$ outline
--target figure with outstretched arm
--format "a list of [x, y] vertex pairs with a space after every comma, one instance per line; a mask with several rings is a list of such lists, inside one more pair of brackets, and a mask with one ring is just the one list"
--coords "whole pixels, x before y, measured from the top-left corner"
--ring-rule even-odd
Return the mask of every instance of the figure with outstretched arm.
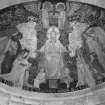
[[45, 43], [40, 50], [40, 52], [43, 52], [45, 57], [45, 59], [43, 63], [46, 69], [47, 69], [47, 73], [46, 71], [48, 78], [52, 79], [53, 78], [58, 79], [60, 75], [61, 69], [63, 69], [64, 64], [63, 63], [62, 53], [66, 51], [65, 47], [62, 47], [64, 46], [60, 43], [59, 39], [60, 35], [59, 29], [57, 27], [53, 26], [49, 28], [47, 32], [47, 37], [48, 39]]

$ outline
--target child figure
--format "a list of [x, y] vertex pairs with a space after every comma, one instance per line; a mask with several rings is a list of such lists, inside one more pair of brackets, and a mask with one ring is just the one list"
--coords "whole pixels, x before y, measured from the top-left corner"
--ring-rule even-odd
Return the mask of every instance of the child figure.
[[40, 84], [45, 82], [46, 78], [46, 76], [45, 69], [41, 68], [40, 71], [34, 80], [34, 87], [39, 88], [41, 87], [39, 87], [40, 85]]
[[70, 85], [70, 84], [73, 80], [70, 76], [70, 70], [67, 68], [66, 67], [63, 73], [61, 78], [64, 83], [66, 83], [67, 87], [68, 89]]

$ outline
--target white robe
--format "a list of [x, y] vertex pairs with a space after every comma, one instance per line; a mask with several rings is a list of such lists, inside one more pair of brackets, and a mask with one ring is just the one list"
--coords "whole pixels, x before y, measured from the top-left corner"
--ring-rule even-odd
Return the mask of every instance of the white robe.
[[63, 60], [61, 54], [65, 49], [64, 48], [58, 40], [55, 44], [56, 45], [51, 45], [53, 44], [49, 42], [49, 39], [41, 49], [40, 51], [45, 53], [45, 56], [46, 60], [44, 61], [44, 65], [47, 70], [46, 73], [47, 77], [51, 79], [54, 78], [54, 79], [58, 79], [60, 75], [61, 69], [62, 69], [64, 65], [63, 64]]
[[36, 22], [30, 21], [26, 23], [24, 23], [17, 25], [17, 27], [20, 33], [21, 32], [23, 35], [23, 37], [20, 41], [21, 44], [23, 49], [28, 49], [30, 52], [30, 56], [32, 56], [32, 57], [37, 55], [34, 55], [37, 48], [37, 36], [36, 35], [37, 33], [35, 29], [36, 25]]
[[77, 50], [82, 47], [83, 42], [82, 41], [82, 36], [81, 36], [83, 32], [88, 26], [87, 24], [83, 23], [75, 22], [77, 23], [71, 23], [72, 26], [73, 24], [73, 29], [72, 33], [69, 33], [69, 47], [68, 48], [70, 52], [70, 56], [73, 56], [71, 57], [75, 56], [76, 50]]

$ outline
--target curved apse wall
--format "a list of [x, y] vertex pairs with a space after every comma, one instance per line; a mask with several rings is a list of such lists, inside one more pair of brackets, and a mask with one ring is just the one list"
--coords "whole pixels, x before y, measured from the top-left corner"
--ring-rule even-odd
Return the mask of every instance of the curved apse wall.
[[[62, 3], [59, 3], [59, 0], [56, 2], [47, 2], [43, 1], [41, 2], [37, 1], [21, 3], [18, 1], [19, 4], [15, 5], [11, 2], [2, 2], [10, 7], [6, 8], [3, 7], [6, 7], [2, 5], [1, 8], [5, 8], [0, 11], [0, 39], [1, 71], [0, 78], [1, 84], [0, 90], [1, 94], [0, 99], [1, 105], [6, 105], [35, 104], [63, 104], [70, 105], [84, 104], [93, 105], [101, 103], [104, 103], [104, 96], [105, 68], [104, 64], [105, 48], [105, 32], [104, 34], [105, 26], [104, 21], [105, 10], [100, 6], [105, 7], [102, 2], [98, 3], [99, 7], [83, 3], [70, 1], [66, 2], [62, 0]], [[94, 2], [95, 5], [98, 2]], [[13, 5], [9, 6], [8, 4]], [[87, 2], [90, 3], [90, 1]]]

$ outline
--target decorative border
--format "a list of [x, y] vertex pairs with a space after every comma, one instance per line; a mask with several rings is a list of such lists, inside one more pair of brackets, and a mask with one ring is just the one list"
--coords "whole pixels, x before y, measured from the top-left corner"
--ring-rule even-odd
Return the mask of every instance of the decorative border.
[[[1, 9], [14, 5], [22, 3], [34, 1], [39, 1], [37, 0], [0, 0], [0, 9]], [[98, 6], [104, 8], [105, 8], [105, 1], [103, 0], [94, 0], [94, 3], [93, 0], [68, 0], [68, 2], [71, 1], [79, 2], [84, 3], [86, 3]]]
[[[72, 98], [81, 97], [92, 93], [95, 92], [99, 91], [101, 88], [101, 90], [104, 89], [105, 91], [104, 86], [105, 88], [105, 83], [98, 85], [93, 89], [88, 89], [90, 88], [82, 90], [81, 90], [74, 92], [60, 93], [36, 93], [38, 92], [35, 93], [29, 92], [22, 90], [20, 90], [16, 88], [12, 88], [4, 84], [0, 83], [0, 90], [4, 91], [6, 93], [18, 96], [28, 97], [29, 99], [29, 97], [34, 99], [38, 99], [42, 100], [40, 99], [47, 100], [62, 100], [62, 98], [65, 99]], [[30, 1], [34, 1], [32, 0], [27, 0], [26, 2]], [[0, 3], [1, 5], [3, 4], [1, 3]], [[9, 6], [11, 5], [9, 4], [8, 4]], [[1, 9], [3, 7], [2, 5]], [[17, 1], [16, 3], [18, 4]], [[74, 1], [76, 0], [72, 0]], [[4, 4], [5, 6], [5, 3]], [[7, 4], [6, 5], [7, 7]]]
[[49, 99], [49, 101], [53, 100], [51, 101], [55, 100], [59, 101], [57, 100], [63, 100], [61, 99], [65, 100], [78, 98], [90, 95], [92, 95], [98, 92], [101, 93], [99, 92], [105, 90], [104, 87], [105, 89], [105, 83], [103, 83], [99, 85], [98, 85], [93, 89], [88, 88], [88, 89], [81, 90], [74, 92], [60, 93], [45, 93], [31, 92], [23, 90], [16, 88], [12, 88], [2, 83], [0, 83], [0, 91], [5, 92], [3, 93], [10, 94], [11, 95], [21, 97], [19, 96], [26, 98], [38, 100], [43, 100], [48, 101]]

